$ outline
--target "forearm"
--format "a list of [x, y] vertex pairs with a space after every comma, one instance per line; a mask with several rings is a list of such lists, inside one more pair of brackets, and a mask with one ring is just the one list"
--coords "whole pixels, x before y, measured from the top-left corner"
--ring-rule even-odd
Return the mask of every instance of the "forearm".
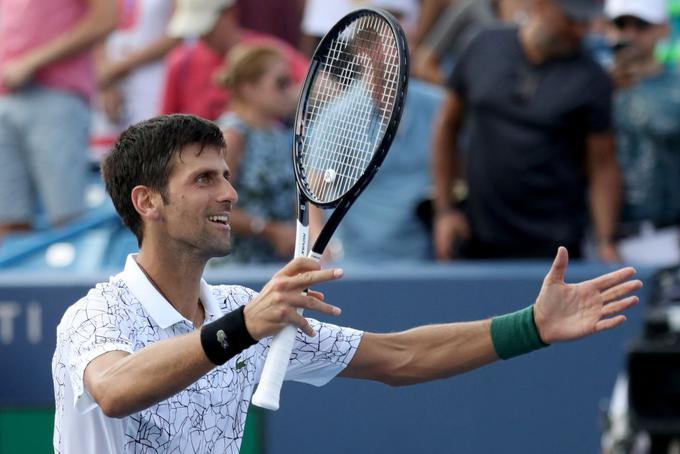
[[122, 357], [106, 368], [102, 368], [98, 376], [90, 377], [86, 374], [86, 385], [99, 405], [108, 416], [119, 417], [128, 415], [157, 403], [183, 390], [216, 366], [207, 357], [201, 345], [199, 330], [190, 334], [157, 342], [129, 355]]
[[95, 42], [104, 37], [115, 28], [117, 20], [116, 2], [107, 1], [96, 1], [91, 3], [89, 10], [76, 26], [67, 31], [55, 39], [33, 50], [25, 56], [36, 70], [54, 62], [75, 55], [92, 46]]
[[242, 236], [253, 236], [264, 235], [266, 232], [268, 220], [250, 214], [243, 209], [233, 208], [230, 217], [230, 224], [232, 229], [232, 233]]
[[491, 338], [490, 330], [491, 320], [428, 326], [405, 331], [400, 340], [400, 347], [406, 349], [411, 345], [416, 346], [410, 353], [408, 360], [404, 362], [395, 375], [397, 385], [408, 385], [438, 379], [446, 378], [475, 369], [498, 360]]
[[458, 176], [458, 161], [457, 139], [462, 105], [458, 96], [450, 92], [436, 120], [435, 131], [433, 142], [432, 174], [434, 186], [434, 211], [440, 213], [448, 211], [451, 205], [451, 188], [453, 183]]
[[399, 333], [379, 334], [365, 333], [358, 350], [348, 368], [343, 372], [343, 376], [376, 380], [395, 386], [401, 386], [450, 377], [482, 366], [498, 360], [491, 338], [491, 319], [481, 321], [423, 326]]
[[614, 238], [617, 220], [619, 215], [621, 199], [620, 176], [618, 169], [608, 169], [600, 172], [601, 174], [593, 183], [590, 194], [590, 203], [595, 232], [598, 241], [612, 241]]
[[614, 238], [617, 223], [619, 215], [622, 196], [622, 180], [619, 168], [616, 159], [609, 159], [593, 163], [590, 168], [590, 181], [589, 200], [591, 215], [594, 227], [595, 234], [598, 242], [611, 242]]
[[162, 37], [145, 47], [129, 54], [125, 59], [115, 62], [108, 62], [111, 66], [109, 69], [111, 73], [106, 80], [99, 82], [103, 85], [113, 83], [138, 68], [161, 59], [180, 41], [171, 37]]

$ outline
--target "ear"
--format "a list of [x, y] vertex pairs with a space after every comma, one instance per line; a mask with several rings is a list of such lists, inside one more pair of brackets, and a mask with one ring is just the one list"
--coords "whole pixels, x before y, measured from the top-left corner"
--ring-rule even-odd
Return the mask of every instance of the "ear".
[[160, 208], [162, 205], [162, 196], [156, 191], [152, 190], [146, 186], [140, 185], [134, 187], [131, 193], [131, 200], [135, 209], [143, 220], [156, 220], [160, 218]]

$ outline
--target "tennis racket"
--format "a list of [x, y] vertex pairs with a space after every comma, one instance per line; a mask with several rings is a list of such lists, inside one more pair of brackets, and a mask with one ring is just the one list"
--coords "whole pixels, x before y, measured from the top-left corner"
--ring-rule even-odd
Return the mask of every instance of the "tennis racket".
[[[408, 51], [404, 33], [395, 18], [388, 13], [377, 9], [359, 9], [345, 16], [322, 39], [314, 53], [297, 106], [294, 129], [293, 159], [298, 197], [295, 255], [312, 257], [319, 260], [342, 218], [371, 180], [386, 156], [401, 118], [408, 80]], [[252, 399], [254, 405], [272, 410], [278, 410], [280, 392], [298, 329], [290, 324], [273, 338], [266, 360], [258, 387]], [[308, 202], [322, 209], [334, 209], [310, 251]]]

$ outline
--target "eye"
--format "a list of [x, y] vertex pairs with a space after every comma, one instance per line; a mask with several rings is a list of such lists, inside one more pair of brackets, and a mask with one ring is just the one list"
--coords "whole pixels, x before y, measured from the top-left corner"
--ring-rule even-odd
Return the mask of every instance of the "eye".
[[209, 183], [210, 179], [208, 175], [204, 174], [203, 174], [196, 176], [196, 180], [195, 180], [197, 184], [205, 184]]

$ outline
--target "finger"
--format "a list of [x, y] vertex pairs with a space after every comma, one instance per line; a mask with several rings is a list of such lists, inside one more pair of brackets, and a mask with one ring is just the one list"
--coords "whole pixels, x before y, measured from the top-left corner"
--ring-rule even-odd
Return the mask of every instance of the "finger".
[[338, 279], [342, 277], [344, 273], [342, 269], [336, 268], [331, 268], [327, 269], [314, 271], [308, 271], [293, 276], [286, 281], [286, 288], [289, 290], [297, 290], [301, 291], [314, 285], [320, 283]]
[[626, 321], [626, 316], [620, 315], [615, 317], [604, 319], [596, 323], [595, 328], [595, 332], [599, 332], [611, 329], [616, 327], [622, 324]]
[[636, 296], [631, 296], [624, 299], [610, 303], [603, 308], [602, 313], [602, 317], [609, 317], [616, 314], [620, 313], [628, 309], [633, 306], [639, 302], [639, 298]]
[[301, 330], [307, 335], [313, 338], [316, 334], [306, 318], [299, 314], [295, 311], [291, 311], [291, 314], [289, 318], [289, 323], [295, 326]]
[[320, 269], [320, 264], [315, 260], [311, 258], [307, 257], [296, 257], [288, 263], [275, 274], [275, 276], [294, 276], [301, 273]]
[[635, 268], [630, 267], [626, 267], [595, 278], [590, 281], [592, 283], [601, 291], [608, 289], [632, 277], [636, 272]]
[[326, 303], [310, 295], [302, 293], [298, 295], [292, 295], [287, 299], [287, 303], [291, 306], [298, 308], [306, 309], [334, 316], [340, 315], [341, 311], [340, 308]]
[[550, 270], [546, 276], [545, 281], [548, 283], [563, 283], [568, 263], [568, 253], [566, 248], [561, 245], [558, 249], [557, 253]]
[[321, 301], [325, 301], [325, 295], [321, 292], [312, 290], [308, 290], [308, 295], [313, 297]]
[[642, 286], [642, 282], [639, 280], [633, 280], [624, 282], [602, 292], [602, 296], [605, 302], [605, 303], [617, 300], [623, 297], [629, 293], [639, 290]]

